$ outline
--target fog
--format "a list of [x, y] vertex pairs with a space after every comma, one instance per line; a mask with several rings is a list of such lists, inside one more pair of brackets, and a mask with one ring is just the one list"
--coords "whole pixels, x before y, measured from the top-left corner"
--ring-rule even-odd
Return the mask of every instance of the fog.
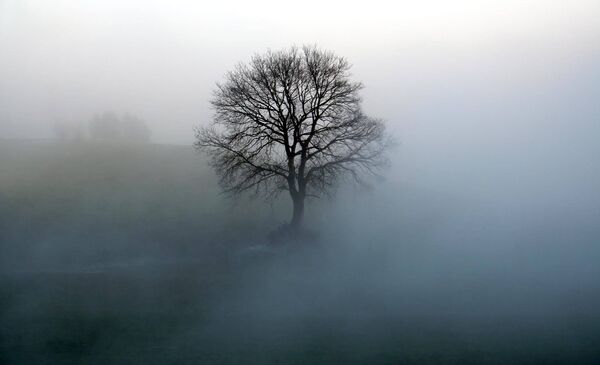
[[[0, 225], [2, 288], [0, 294], [0, 362], [13, 363], [406, 363], [410, 364], [597, 363], [600, 359], [600, 143], [600, 4], [596, 1], [437, 1], [305, 2], [299, 3], [222, 1], [213, 5], [184, 1], [0, 1]], [[364, 82], [363, 105], [367, 114], [385, 120], [398, 145], [389, 153], [391, 165], [381, 179], [364, 188], [342, 184], [332, 198], [308, 201], [307, 221], [319, 236], [318, 242], [272, 248], [265, 244], [267, 233], [289, 219], [288, 197], [268, 201], [223, 197], [204, 156], [192, 150], [194, 127], [208, 124], [213, 116], [209, 104], [212, 91], [228, 70], [256, 53], [312, 43], [346, 57], [353, 65], [353, 78]], [[139, 117], [151, 131], [151, 144], [135, 142], [57, 141], [55, 124], [80, 125], [87, 134], [90, 120], [106, 112]]]
[[[591, 108], [598, 72], [599, 5], [594, 1], [538, 1], [482, 2], [460, 1], [450, 5], [442, 1], [409, 2], [331, 3], [306, 2], [296, 8], [276, 6], [276, 2], [262, 1], [255, 4], [227, 1], [211, 6], [182, 1], [168, 2], [84, 2], [2, 1], [0, 14], [1, 88], [2, 115], [0, 132], [4, 138], [46, 138], [52, 136], [52, 122], [64, 119], [86, 122], [93, 114], [107, 109], [137, 114], [146, 119], [154, 132], [156, 143], [191, 143], [193, 136], [191, 128], [210, 119], [208, 100], [215, 83], [236, 63], [248, 60], [252, 54], [301, 44], [316, 44], [346, 57], [354, 64], [354, 75], [367, 86], [364, 97], [367, 110], [401, 129], [400, 135], [406, 137], [417, 132], [429, 141], [428, 131], [470, 129], [469, 138], [477, 139], [479, 131], [495, 125], [510, 134], [511, 129], [561, 124], [567, 119], [552, 109], [577, 103], [583, 108]], [[423, 112], [444, 112], [445, 118], [428, 118], [428, 123], [422, 122]], [[577, 119], [593, 119], [590, 113], [585, 113]]]

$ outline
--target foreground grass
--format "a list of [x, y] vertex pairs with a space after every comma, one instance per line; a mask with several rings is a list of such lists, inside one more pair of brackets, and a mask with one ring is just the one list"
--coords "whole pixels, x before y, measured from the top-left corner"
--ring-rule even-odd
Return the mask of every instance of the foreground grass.
[[[262, 205], [245, 202], [234, 205], [220, 195], [213, 173], [208, 168], [205, 160], [190, 147], [177, 146], [108, 144], [67, 144], [28, 142], [1, 142], [0, 147], [0, 218], [3, 268], [16, 267], [22, 269], [53, 269], [52, 265], [65, 269], [70, 265], [85, 266], [143, 257], [197, 256], [216, 246], [244, 240], [257, 239], [265, 233], [259, 231], [269, 212], [258, 208]], [[240, 228], [244, 231], [243, 237], [239, 236]]]

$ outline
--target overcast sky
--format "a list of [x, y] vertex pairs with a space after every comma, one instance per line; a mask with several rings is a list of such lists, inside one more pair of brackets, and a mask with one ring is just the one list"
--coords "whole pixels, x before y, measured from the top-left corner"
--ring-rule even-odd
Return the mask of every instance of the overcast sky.
[[56, 1], [0, 0], [0, 138], [50, 138], [55, 121], [86, 123], [93, 114], [107, 110], [133, 113], [146, 120], [152, 130], [155, 143], [190, 143], [193, 139], [193, 127], [211, 120], [208, 100], [216, 82], [237, 62], [248, 60], [253, 53], [295, 45], [314, 44], [334, 51], [351, 61], [355, 78], [364, 82], [364, 106], [369, 115], [385, 118], [407, 144], [476, 136], [479, 143], [486, 144], [486, 135], [509, 135], [513, 138], [530, 138], [533, 133], [559, 133], [563, 129], [579, 130], [583, 139], [591, 129], [597, 133], [600, 68], [600, 2], [596, 0], [408, 1], [304, 1], [298, 2], [266, 1]]

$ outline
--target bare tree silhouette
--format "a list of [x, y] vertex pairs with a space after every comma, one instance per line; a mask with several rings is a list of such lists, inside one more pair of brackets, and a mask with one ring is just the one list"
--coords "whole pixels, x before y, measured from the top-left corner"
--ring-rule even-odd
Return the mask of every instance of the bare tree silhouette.
[[145, 121], [132, 114], [126, 113], [120, 116], [112, 111], [107, 111], [103, 113], [95, 115], [89, 122], [89, 129], [90, 137], [97, 140], [120, 141], [150, 142], [151, 132]]
[[306, 197], [328, 194], [342, 177], [361, 183], [365, 174], [377, 174], [387, 161], [384, 153], [389, 144], [384, 125], [381, 121], [367, 117], [361, 110], [359, 93], [363, 85], [350, 79], [350, 65], [346, 59], [318, 48], [305, 46], [300, 50], [296, 48], [254, 56], [248, 64], [240, 64], [232, 71], [226, 74], [226, 81], [218, 85], [211, 102], [215, 112], [212, 126], [197, 128], [195, 146], [211, 155], [211, 164], [219, 176], [221, 185], [226, 192], [237, 194], [248, 191], [270, 195], [287, 190], [293, 202], [293, 215], [289, 226], [295, 229], [302, 225]]

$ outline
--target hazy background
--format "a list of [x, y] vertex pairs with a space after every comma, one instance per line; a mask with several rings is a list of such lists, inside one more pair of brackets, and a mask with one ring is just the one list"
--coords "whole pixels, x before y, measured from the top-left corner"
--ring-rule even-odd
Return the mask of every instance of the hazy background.
[[[190, 144], [193, 140], [193, 127], [209, 122], [211, 115], [208, 101], [216, 82], [239, 61], [247, 61], [253, 53], [303, 44], [316, 44], [346, 57], [354, 64], [354, 77], [365, 82], [364, 105], [368, 114], [385, 119], [402, 146], [395, 152], [402, 176], [408, 176], [416, 168], [431, 184], [473, 184], [475, 189], [485, 189], [486, 184], [533, 185], [537, 194], [550, 184], [561, 185], [561, 194], [596, 194], [600, 127], [600, 4], [596, 1], [415, 1], [331, 2], [313, 1], [284, 5], [277, 1], [221, 1], [212, 5], [189, 1], [0, 1], [0, 138], [53, 138], [53, 126], [58, 120], [86, 125], [93, 115], [109, 110], [119, 113], [133, 113], [147, 122], [155, 143]], [[516, 169], [526, 176], [508, 176], [505, 169]]]
[[[185, 362], [222, 363], [413, 363], [418, 364], [597, 363], [600, 356], [600, 23], [599, 1], [303, 1], [299, 3], [224, 1], [209, 5], [190, 1], [0, 1], [0, 291], [0, 363], [57, 363]], [[369, 115], [385, 119], [400, 145], [390, 153], [392, 165], [384, 180], [370, 188], [342, 187], [336, 198], [307, 204], [307, 219], [321, 235], [321, 244], [306, 250], [272, 253], [262, 245], [265, 233], [289, 219], [287, 201], [232, 201], [221, 196], [205, 159], [191, 149], [194, 126], [210, 122], [209, 95], [225, 72], [255, 52], [313, 43], [349, 58], [355, 78], [364, 82], [364, 108]], [[153, 144], [56, 143], [52, 129], [57, 121], [86, 125], [97, 112], [131, 113], [147, 122]]]
[[[369, 2], [313, 1], [284, 5], [277, 1], [221, 1], [209, 4], [189, 1], [1, 1], [0, 6], [1, 97], [0, 136], [7, 138], [42, 138], [51, 136], [51, 125], [55, 119], [86, 120], [95, 113], [110, 109], [133, 112], [147, 120], [158, 143], [191, 143], [191, 127], [209, 121], [208, 99], [215, 83], [237, 62], [248, 60], [253, 53], [295, 45], [316, 44], [346, 57], [354, 64], [354, 76], [365, 83], [365, 108], [371, 113], [388, 120], [393, 128], [400, 128], [403, 141], [419, 146], [424, 141], [439, 146], [457, 138], [494, 139], [495, 143], [527, 143], [522, 138], [537, 132], [542, 139], [551, 134], [578, 133], [598, 117], [593, 101], [597, 100], [600, 27], [598, 1], [377, 1]], [[570, 124], [566, 131], [558, 125]]]

